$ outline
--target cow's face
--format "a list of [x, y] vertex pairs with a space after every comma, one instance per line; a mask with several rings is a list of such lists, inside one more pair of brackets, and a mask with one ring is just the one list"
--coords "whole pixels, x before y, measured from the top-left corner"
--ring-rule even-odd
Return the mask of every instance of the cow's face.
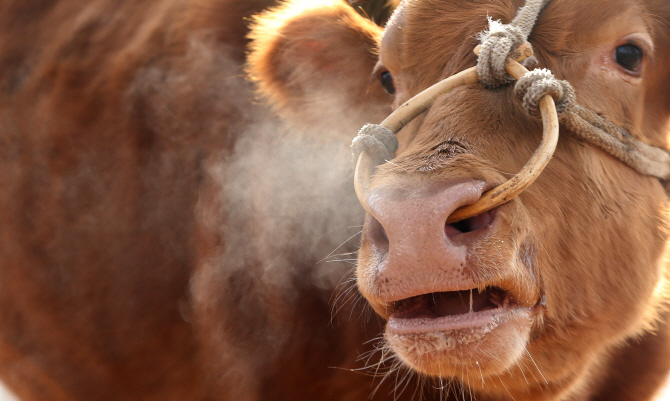
[[[458, 378], [474, 389], [519, 399], [540, 399], [539, 393], [551, 395], [578, 390], [592, 371], [605, 360], [613, 347], [651, 327], [664, 292], [662, 256], [667, 238], [665, 216], [666, 196], [659, 180], [638, 173], [610, 155], [578, 139], [563, 128], [555, 156], [537, 181], [517, 198], [493, 210], [455, 224], [446, 224], [447, 217], [458, 207], [476, 202], [484, 191], [502, 183], [520, 170], [540, 142], [541, 124], [527, 115], [509, 85], [492, 91], [477, 84], [462, 87], [437, 99], [433, 106], [398, 133], [400, 147], [393, 160], [377, 168], [364, 206], [368, 212], [363, 232], [357, 272], [359, 290], [378, 314], [388, 320], [384, 339], [404, 364], [425, 375]], [[641, 140], [657, 146], [666, 147], [666, 129], [670, 112], [670, 31], [667, 27], [670, 7], [666, 1], [602, 0], [553, 0], [542, 13], [530, 39], [540, 65], [574, 85], [579, 104], [604, 115]], [[398, 105], [440, 80], [475, 64], [476, 35], [487, 27], [487, 16], [509, 22], [524, 2], [517, 0], [475, 1], [458, 0], [415, 0], [402, 2], [381, 36], [377, 65], [364, 76], [352, 68], [347, 78], [367, 88], [369, 106]], [[321, 85], [333, 76], [343, 77], [343, 65], [336, 76], [321, 66], [319, 53], [294, 68], [310, 68], [310, 78], [300, 87], [311, 87], [317, 74]], [[320, 41], [341, 51], [344, 42], [333, 36]], [[300, 102], [284, 98], [283, 105], [300, 112]], [[362, 22], [357, 29], [359, 33], [371, 28]], [[264, 57], [278, 53], [271, 46]], [[330, 85], [349, 87], [350, 81]], [[279, 82], [269, 75], [264, 80]]]
[[[407, 365], [430, 376], [455, 376], [475, 387], [520, 387], [530, 375], [544, 375], [549, 382], [566, 380], [597, 360], [610, 347], [643, 328], [653, 317], [661, 271], [660, 260], [665, 241], [664, 222], [665, 193], [657, 179], [640, 175], [606, 153], [580, 141], [564, 129], [554, 158], [539, 179], [521, 196], [493, 210], [455, 224], [446, 224], [447, 217], [457, 208], [476, 202], [482, 193], [507, 180], [524, 165], [541, 140], [541, 124], [527, 116], [509, 86], [492, 91], [473, 84], [443, 96], [426, 112], [399, 133], [400, 148], [395, 159], [378, 168], [365, 204], [368, 213], [359, 254], [358, 279], [359, 289], [378, 314], [387, 319], [386, 342]], [[661, 22], [647, 5], [630, 1], [586, 2], [575, 0], [555, 0], [544, 10], [530, 38], [542, 67], [551, 68], [557, 77], [572, 82], [581, 105], [603, 114], [644, 141], [664, 145], [668, 95], [663, 63], [669, 56]], [[516, 1], [483, 2], [426, 0], [403, 3], [385, 29], [375, 73], [398, 105], [440, 79], [475, 64], [473, 37], [486, 26], [486, 16], [509, 22], [522, 2]]]

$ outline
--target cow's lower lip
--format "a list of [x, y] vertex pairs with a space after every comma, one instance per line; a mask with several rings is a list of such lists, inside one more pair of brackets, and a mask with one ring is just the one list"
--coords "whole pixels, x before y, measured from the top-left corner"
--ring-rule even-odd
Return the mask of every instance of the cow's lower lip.
[[432, 332], [467, 329], [472, 329], [478, 327], [489, 327], [509, 312], [516, 309], [516, 305], [511, 301], [510, 296], [503, 290], [495, 287], [482, 290], [475, 289], [463, 291], [443, 292], [422, 295], [403, 300], [397, 303], [395, 312], [389, 317], [387, 329], [391, 334], [418, 334]]
[[477, 311], [473, 310], [462, 313], [451, 314], [443, 316], [423, 316], [417, 311], [408, 314], [400, 313], [391, 315], [386, 326], [385, 338], [389, 346], [402, 361], [415, 370], [429, 376], [443, 377], [444, 372], [452, 372], [454, 376], [466, 381], [469, 377], [461, 374], [476, 369], [482, 378], [503, 374], [522, 358], [531, 331], [534, 308], [510, 302], [494, 308], [487, 308]]
[[387, 326], [388, 333], [401, 335], [408, 334], [421, 334], [425, 333], [453, 331], [466, 329], [471, 330], [479, 328], [489, 330], [500, 322], [505, 317], [519, 308], [498, 308], [491, 310], [431, 319], [427, 318], [407, 319], [401, 319], [391, 316], [388, 321]]

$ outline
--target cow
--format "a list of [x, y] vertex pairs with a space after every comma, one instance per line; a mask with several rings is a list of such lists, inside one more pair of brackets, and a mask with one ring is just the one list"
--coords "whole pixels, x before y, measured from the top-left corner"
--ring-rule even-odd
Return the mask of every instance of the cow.
[[[366, 400], [380, 383], [364, 367], [377, 363], [374, 355], [366, 362], [357, 360], [375, 350], [371, 341], [383, 331], [379, 320], [365, 318], [367, 311], [348, 275], [364, 213], [352, 191], [349, 147], [350, 133], [367, 121], [382, 121], [390, 104], [382, 87], [364, 89], [351, 85], [355, 97], [374, 101], [337, 102], [342, 111], [355, 110], [346, 122], [303, 121], [301, 126], [280, 121], [257, 99], [244, 71], [249, 16], [277, 3], [272, 0], [199, 0], [187, 2], [168, 0], [62, 0], [29, 2], [10, 0], [0, 4], [0, 286], [0, 379], [21, 400]], [[376, 4], [365, 4], [369, 17], [344, 3], [337, 11], [351, 21], [348, 26], [331, 25], [337, 38], [350, 31], [349, 41], [359, 45], [345, 60], [363, 72], [375, 67], [379, 28], [368, 18], [385, 18], [369, 10]], [[382, 383], [375, 399], [390, 399], [394, 384]]]
[[[542, 123], [526, 111], [508, 80], [494, 86], [472, 82], [436, 97], [432, 104], [397, 133], [398, 147], [376, 167], [360, 200], [366, 211], [356, 271], [357, 288], [386, 326], [376, 348], [384, 360], [395, 360], [390, 372], [432, 383], [447, 399], [508, 400], [651, 400], [670, 369], [669, 270], [665, 262], [668, 237], [666, 180], [642, 173], [603, 149], [583, 139], [575, 129], [562, 123], [555, 154], [533, 184], [514, 199], [461, 221], [447, 221], [453, 212], [473, 203], [522, 169], [541, 141]], [[354, 118], [375, 104], [395, 111], [431, 85], [477, 64], [476, 47], [488, 28], [510, 23], [526, 2], [519, 0], [403, 0], [383, 29], [342, 16], [343, 2], [293, 0], [255, 19], [248, 70], [262, 94], [282, 116], [297, 123], [317, 118], [329, 124]], [[670, 2], [658, 0], [551, 0], [541, 11], [528, 38], [534, 53], [529, 69], [546, 68], [571, 85], [579, 105], [624, 133], [631, 140], [667, 152], [670, 115]], [[361, 68], [362, 51], [373, 38], [379, 42], [378, 59], [373, 69]], [[373, 96], [381, 87], [387, 98]]]

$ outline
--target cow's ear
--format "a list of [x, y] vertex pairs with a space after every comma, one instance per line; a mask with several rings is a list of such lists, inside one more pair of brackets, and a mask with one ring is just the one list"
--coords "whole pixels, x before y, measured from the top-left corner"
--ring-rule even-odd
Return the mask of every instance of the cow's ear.
[[373, 75], [381, 32], [381, 28], [369, 20], [359, 15], [346, 2], [339, 0], [292, 0], [257, 16], [252, 20], [251, 41], [247, 69], [250, 77], [257, 83], [260, 93], [274, 105], [282, 117], [299, 126], [309, 127], [315, 124], [341, 126], [345, 120], [354, 125], [378, 121], [389, 113], [392, 100]]

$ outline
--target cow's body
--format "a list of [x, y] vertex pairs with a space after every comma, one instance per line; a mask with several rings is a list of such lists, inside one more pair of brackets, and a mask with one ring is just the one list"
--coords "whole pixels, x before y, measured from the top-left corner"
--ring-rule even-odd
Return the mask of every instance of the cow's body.
[[[195, 100], [209, 85], [207, 76], [221, 74], [219, 81], [237, 73], [242, 54], [240, 48], [244, 32], [221, 32], [220, 56], [211, 51], [216, 42], [207, 37], [195, 38], [190, 49], [183, 30], [175, 29], [177, 16], [211, 31], [213, 27], [199, 15], [197, 7], [186, 11], [176, 2], [60, 2], [5, 2], [1, 7], [2, 123], [2, 263], [2, 335], [0, 355], [3, 379], [22, 399], [195, 399], [203, 397], [203, 374], [193, 329], [179, 310], [188, 303], [188, 282], [198, 255], [193, 209], [198, 199], [204, 161], [213, 154], [234, 144], [225, 125], [216, 130], [204, 116], [217, 107], [227, 107], [219, 117], [231, 122], [239, 111], [222, 99], [196, 104], [185, 99]], [[171, 76], [192, 75], [201, 67], [199, 82], [190, 79], [190, 88], [171, 81]], [[246, 89], [233, 82], [226, 90], [245, 97]], [[215, 72], [214, 59], [196, 61], [209, 55], [224, 63]], [[184, 116], [203, 113], [194, 126]], [[166, 119], [159, 108], [166, 107], [175, 118]], [[225, 11], [212, 10], [225, 20]]]
[[346, 240], [360, 230], [361, 211], [349, 188], [348, 133], [365, 120], [359, 119], [342, 134], [328, 132], [319, 137], [291, 136], [256, 103], [242, 72], [247, 16], [270, 5], [273, 1], [63, 1], [41, 2], [5, 1], [0, 7], [0, 259], [0, 378], [22, 400], [164, 400], [365, 399], [374, 388], [373, 378], [347, 369], [364, 366], [354, 360], [372, 346], [363, 344], [380, 332], [378, 322], [361, 323], [362, 303], [346, 302], [349, 292], [336, 304], [344, 309], [331, 320], [331, 296], [352, 266], [345, 262], [322, 261], [332, 250], [336, 256], [354, 250]]

